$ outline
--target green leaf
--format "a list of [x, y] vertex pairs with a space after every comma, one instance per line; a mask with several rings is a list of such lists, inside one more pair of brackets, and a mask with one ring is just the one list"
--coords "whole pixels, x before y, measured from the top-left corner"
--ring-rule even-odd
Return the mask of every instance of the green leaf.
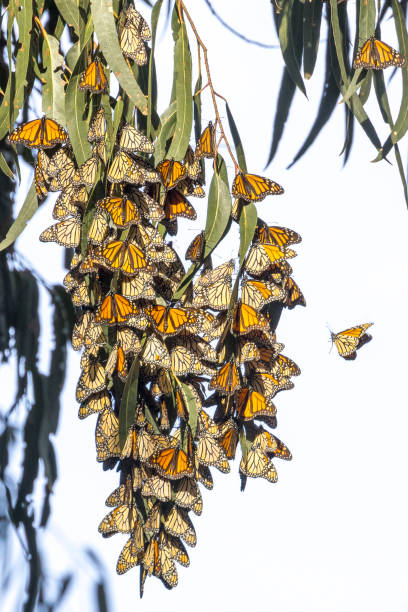
[[226, 166], [222, 157], [218, 154], [209, 191], [207, 215], [205, 231], [205, 245], [203, 257], [206, 258], [218, 244], [222, 237], [230, 219], [231, 211], [231, 197]]
[[42, 58], [46, 70], [43, 77], [46, 81], [42, 89], [42, 109], [44, 114], [53, 119], [64, 126], [66, 125], [65, 114], [65, 99], [64, 82], [62, 81], [60, 68], [64, 61], [63, 57], [59, 52], [59, 41], [55, 38], [44, 31], [43, 49]]
[[105, 58], [114, 74], [118, 80], [120, 85], [135, 105], [143, 115], [147, 115], [148, 110], [147, 105], [147, 100], [135, 79], [133, 74], [126, 62], [122, 54], [119, 44], [117, 31], [113, 13], [112, 0], [91, 0], [91, 8], [96, 34]]
[[[393, 129], [391, 135], [392, 142], [395, 144], [404, 136], [408, 128], [408, 64], [406, 62], [404, 67], [401, 68], [402, 84], [402, 96], [400, 109]], [[405, 16], [400, 4], [396, 0], [392, 0], [392, 7], [394, 19], [399, 45], [400, 53], [406, 58], [408, 58], [408, 35], [405, 23]]]
[[197, 427], [198, 415], [198, 409], [195, 397], [190, 387], [178, 379], [178, 383], [185, 403], [188, 411], [188, 421], [191, 431], [193, 438], [195, 437]]
[[316, 118], [306, 139], [291, 163], [288, 167], [289, 168], [293, 165], [302, 157], [312, 144], [330, 118], [333, 112], [336, 107], [336, 103], [339, 96], [339, 90], [330, 65], [330, 53], [329, 44], [327, 45], [326, 60], [326, 74], [321, 98]]
[[[303, 32], [301, 21], [297, 19], [295, 13], [303, 10], [303, 6], [300, 2], [293, 0], [287, 0], [284, 5], [283, 9], [277, 16], [277, 22], [278, 34], [282, 53], [285, 64], [291, 77], [298, 87], [307, 98], [306, 91], [299, 67], [299, 62], [296, 51], [296, 45], [302, 40]], [[299, 23], [299, 31], [292, 31], [292, 26], [294, 22]]]
[[3, 251], [11, 245], [23, 231], [27, 223], [35, 213], [38, 207], [38, 201], [34, 181], [33, 181], [28, 192], [25, 200], [20, 210], [16, 219], [8, 231], [5, 238], [0, 243], [0, 251]]
[[149, 62], [148, 87], [148, 104], [147, 125], [147, 129], [146, 133], [148, 138], [151, 138], [152, 134], [152, 110], [154, 110], [152, 91], [153, 89], [154, 63], [154, 54], [158, 21], [163, 0], [157, 0], [152, 10], [151, 19], [151, 30], [152, 34], [150, 55]]
[[358, 20], [358, 31], [356, 31], [356, 35], [355, 46], [353, 56], [354, 58], [363, 43], [372, 35], [374, 34], [376, 21], [376, 4], [375, 0], [365, 0], [364, 2], [360, 2], [357, 4]]
[[408, 190], [405, 172], [402, 162], [398, 144], [395, 144], [394, 147], [396, 159], [400, 176], [403, 187], [405, 201], [408, 208]]
[[365, 106], [363, 105], [367, 102], [371, 89], [372, 79], [372, 75], [373, 71], [368, 70], [367, 73], [366, 77], [360, 83], [361, 87], [360, 88], [359, 97], [362, 105]]
[[258, 216], [256, 207], [253, 202], [248, 203], [243, 203], [239, 219], [240, 233], [240, 239], [239, 258], [240, 266], [242, 266], [247, 252], [253, 238], [257, 223]]
[[310, 79], [313, 73], [317, 57], [319, 42], [323, 3], [319, 0], [307, 0], [303, 6], [303, 69], [305, 79]]
[[194, 109], [194, 128], [195, 138], [197, 142], [201, 136], [202, 128], [202, 123], [201, 118], [202, 114], [201, 101], [202, 76], [201, 71], [197, 79], [194, 91], [193, 102], [194, 106], [193, 111]]
[[174, 133], [177, 117], [177, 104], [174, 100], [162, 115], [160, 119], [160, 127], [157, 140], [155, 144], [154, 161], [156, 166], [166, 155], [166, 143], [171, 138]]
[[26, 98], [26, 94], [27, 74], [32, 53], [30, 53], [34, 38], [31, 34], [33, 26], [33, 5], [32, 0], [25, 0], [20, 3], [20, 9], [17, 13], [17, 21], [19, 32], [19, 42], [21, 46], [19, 47], [15, 64], [16, 89], [13, 103], [16, 114], [22, 108]]
[[120, 405], [119, 420], [119, 434], [120, 448], [122, 450], [127, 438], [130, 427], [134, 424], [136, 405], [137, 405], [139, 373], [140, 365], [139, 357], [137, 356], [133, 361], [124, 387]]
[[238, 131], [232, 114], [229, 107], [228, 103], [226, 103], [226, 107], [227, 117], [237, 156], [239, 165], [243, 172], [247, 172], [247, 167], [246, 162], [245, 155], [242, 143], [241, 138]]
[[15, 180], [15, 178], [13, 172], [7, 163], [3, 153], [0, 153], [0, 168], [6, 176], [8, 176], [10, 179]]
[[93, 32], [92, 25], [92, 19], [89, 19], [87, 26], [85, 40], [66, 90], [65, 101], [65, 107], [66, 121], [71, 143], [78, 166], [85, 162], [91, 155], [91, 148], [87, 138], [89, 126], [88, 116], [85, 113], [87, 97], [87, 92], [81, 91], [78, 86], [81, 75], [86, 66], [87, 48], [87, 44], [91, 37]]
[[175, 43], [174, 54], [174, 78], [176, 85], [176, 94], [177, 116], [173, 139], [169, 150], [167, 156], [180, 161], [184, 158], [189, 142], [192, 129], [193, 114], [192, 83], [192, 61], [189, 47], [186, 27], [184, 23], [180, 27], [178, 37]]
[[79, 25], [80, 19], [79, 12], [78, 3], [71, 0], [54, 0], [56, 7], [66, 23], [71, 27], [73, 27], [75, 32], [78, 37], [80, 36], [80, 30]]

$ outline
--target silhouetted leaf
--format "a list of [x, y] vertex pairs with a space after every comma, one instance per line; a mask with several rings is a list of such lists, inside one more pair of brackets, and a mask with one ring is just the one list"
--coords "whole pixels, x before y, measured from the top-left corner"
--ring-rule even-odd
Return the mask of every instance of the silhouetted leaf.
[[30, 187], [25, 200], [20, 210], [16, 219], [8, 231], [5, 238], [0, 243], [0, 251], [4, 250], [12, 244], [23, 231], [27, 223], [35, 213], [38, 207], [38, 201], [34, 181]]

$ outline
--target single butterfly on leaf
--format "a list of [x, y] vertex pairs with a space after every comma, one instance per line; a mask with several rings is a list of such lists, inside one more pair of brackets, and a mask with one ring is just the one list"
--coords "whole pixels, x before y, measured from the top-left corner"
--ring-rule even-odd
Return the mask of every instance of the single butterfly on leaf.
[[235, 177], [232, 186], [232, 194], [249, 202], [255, 202], [263, 200], [268, 195], [279, 195], [284, 193], [284, 189], [279, 185], [270, 179], [258, 175], [239, 172]]
[[389, 45], [371, 36], [364, 44], [356, 56], [353, 63], [353, 68], [362, 68], [380, 70], [384, 69], [390, 66], [401, 67], [405, 65], [406, 61], [404, 57]]
[[356, 350], [371, 340], [371, 336], [365, 333], [368, 328], [374, 324], [372, 323], [366, 323], [335, 333], [331, 332], [331, 338], [337, 349], [340, 356], [347, 360], [354, 360], [356, 357]]
[[88, 90], [93, 93], [98, 94], [103, 93], [108, 87], [108, 83], [100, 61], [97, 56], [89, 65], [87, 69], [81, 75], [79, 82], [79, 90]]

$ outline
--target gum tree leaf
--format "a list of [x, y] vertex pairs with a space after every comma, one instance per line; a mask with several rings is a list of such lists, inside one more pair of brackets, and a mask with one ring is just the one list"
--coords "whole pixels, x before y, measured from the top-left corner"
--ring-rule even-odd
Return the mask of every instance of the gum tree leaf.
[[8, 231], [5, 238], [0, 243], [0, 251], [4, 250], [14, 242], [23, 231], [27, 223], [35, 213], [38, 207], [38, 201], [34, 181], [33, 181], [28, 192], [25, 200], [20, 210], [16, 219]]
[[138, 384], [140, 364], [139, 357], [135, 357], [131, 366], [124, 388], [120, 405], [119, 420], [119, 434], [120, 448], [123, 449], [130, 428], [134, 423], [138, 392]]
[[64, 61], [63, 57], [59, 52], [59, 41], [44, 31], [43, 51], [42, 58], [46, 70], [44, 75], [45, 81], [42, 90], [42, 109], [44, 114], [55, 120], [65, 127], [66, 122], [65, 117], [65, 97], [64, 84], [61, 78], [61, 73], [59, 69]]

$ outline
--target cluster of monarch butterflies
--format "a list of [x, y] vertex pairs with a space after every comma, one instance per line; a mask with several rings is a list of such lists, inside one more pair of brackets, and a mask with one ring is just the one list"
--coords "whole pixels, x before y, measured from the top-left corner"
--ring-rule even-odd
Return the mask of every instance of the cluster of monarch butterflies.
[[[155, 575], [170, 589], [178, 584], [176, 562], [186, 567], [190, 561], [184, 544], [195, 546], [197, 537], [189, 513], [202, 514], [202, 501], [199, 483], [211, 490], [213, 483], [210, 466], [227, 473], [240, 442], [242, 455], [239, 467], [243, 489], [248, 477], [278, 480], [273, 458], [291, 460], [290, 450], [270, 430], [276, 428], [276, 407], [272, 400], [278, 392], [294, 387], [290, 377], [300, 374], [298, 366], [280, 351], [285, 347], [276, 340], [275, 331], [282, 309], [306, 304], [301, 291], [293, 278], [289, 260], [296, 255], [291, 246], [302, 240], [295, 231], [259, 221], [252, 243], [237, 280], [238, 295], [233, 300], [232, 279], [235, 264], [231, 260], [213, 269], [210, 256], [204, 258], [205, 233], [201, 231], [188, 248], [184, 258], [201, 265], [201, 272], [177, 303], [172, 297], [186, 273], [180, 257], [164, 237], [177, 234], [179, 217], [194, 221], [196, 213], [187, 196], [203, 197], [203, 159], [216, 156], [216, 126], [209, 122], [193, 150], [189, 145], [183, 160], [164, 159], [155, 167], [148, 161], [155, 145], [130, 123], [122, 123], [110, 159], [106, 151], [107, 125], [103, 106], [94, 113], [87, 132], [93, 155], [78, 168], [66, 130], [50, 118], [35, 119], [13, 130], [8, 141], [39, 149], [34, 179], [39, 200], [47, 197], [49, 191], [60, 192], [52, 213], [56, 223], [41, 233], [40, 240], [75, 250], [63, 283], [78, 313], [71, 340], [75, 351], [82, 349], [81, 372], [76, 391], [80, 419], [97, 414], [95, 438], [97, 460], [107, 469], [119, 468], [120, 483], [105, 502], [111, 509], [98, 527], [104, 538], [120, 532], [129, 537], [116, 562], [119, 575], [139, 565], [141, 595], [147, 575]], [[243, 205], [283, 193], [282, 187], [267, 178], [238, 171], [231, 188], [236, 200], [232, 216], [237, 220]], [[119, 43], [125, 56], [142, 65], [145, 61], [145, 43], [150, 37], [150, 27], [132, 6], [125, 13]], [[100, 59], [96, 56], [79, 80], [79, 87], [95, 95], [103, 93], [109, 86]], [[131, 402], [132, 417], [121, 443], [120, 431], [122, 414]]]

